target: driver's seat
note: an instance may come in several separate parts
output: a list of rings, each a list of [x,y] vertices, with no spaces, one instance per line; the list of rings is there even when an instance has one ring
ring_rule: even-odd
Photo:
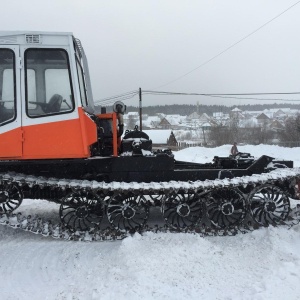
[[[45,110],[46,113],[52,113],[59,112],[61,107],[62,101],[63,103],[63,98],[62,96],[58,94],[54,94],[51,98],[47,104],[47,105],[44,110]]]

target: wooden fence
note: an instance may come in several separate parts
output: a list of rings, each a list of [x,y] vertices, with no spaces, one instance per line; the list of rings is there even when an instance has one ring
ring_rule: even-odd
[[[180,150],[191,147],[212,147],[214,146],[210,145],[200,142],[196,142],[190,141],[192,142],[177,142],[176,145],[170,146],[172,145],[162,144],[153,144],[153,149],[170,149],[175,151]],[[264,144],[271,145],[277,145],[283,147],[287,147],[291,148],[296,147],[300,147],[300,142],[297,142],[292,141],[288,142],[267,142]]]

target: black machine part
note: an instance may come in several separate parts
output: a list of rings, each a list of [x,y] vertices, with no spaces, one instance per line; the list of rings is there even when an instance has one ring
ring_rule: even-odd
[[[139,131],[137,126],[136,125],[133,131],[131,131],[127,130],[122,140],[121,149],[121,153],[128,152],[132,152],[133,155],[142,155],[143,150],[151,152],[152,150],[152,140],[150,140],[148,135],[144,132],[143,131]]]
[[[126,105],[120,101],[118,101],[114,103],[113,107],[113,111],[119,114],[125,115],[124,114],[126,111]]]
[[[123,116],[126,111],[126,105],[124,105],[124,103],[120,101],[118,101],[114,103],[113,107],[113,111],[117,113],[118,123],[118,137],[121,137],[123,133],[124,129],[124,125]]]

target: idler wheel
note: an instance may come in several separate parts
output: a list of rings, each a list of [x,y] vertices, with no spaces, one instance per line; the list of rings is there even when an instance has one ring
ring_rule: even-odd
[[[168,196],[164,202],[162,206],[162,211],[166,224],[175,229],[183,230],[185,229],[192,228],[197,225],[200,221],[203,215],[203,205],[201,200],[197,194],[191,193],[173,193]]]
[[[135,195],[132,193],[127,194],[121,194],[110,198],[107,207],[107,214],[108,220],[113,227],[119,230],[127,230],[131,232],[139,231],[144,228],[148,219],[149,213],[149,208],[146,203],[144,196],[140,195]]]
[[[95,228],[99,228],[101,222],[103,217],[103,213],[102,200],[100,196],[95,193],[88,191],[76,191],[72,192],[62,199],[59,213],[62,224],[73,232],[78,231],[88,231]]]
[[[268,226],[269,224],[274,225],[280,224],[282,222],[287,218],[290,210],[290,204],[288,196],[278,187],[272,184],[268,184],[256,188],[249,196],[250,209],[252,217],[256,222],[264,226]]]
[[[17,184],[13,183],[4,183],[0,185],[0,214],[3,213],[10,213],[16,209],[21,205],[23,199],[23,195],[21,190],[19,186]]]
[[[211,191],[205,195],[206,200],[205,201],[206,205],[207,215],[211,223],[215,226],[223,229],[234,226],[240,224],[244,220],[246,213],[246,203],[245,199],[243,195],[238,189],[224,188],[220,189],[216,189]]]

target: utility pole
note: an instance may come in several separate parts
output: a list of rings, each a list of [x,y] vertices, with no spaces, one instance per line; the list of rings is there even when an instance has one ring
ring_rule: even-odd
[[[203,135],[204,141],[204,146],[206,146],[206,140],[205,135],[204,126],[202,126]]]
[[[140,87],[139,90],[139,109],[140,125],[140,131],[142,131],[142,91]]]

